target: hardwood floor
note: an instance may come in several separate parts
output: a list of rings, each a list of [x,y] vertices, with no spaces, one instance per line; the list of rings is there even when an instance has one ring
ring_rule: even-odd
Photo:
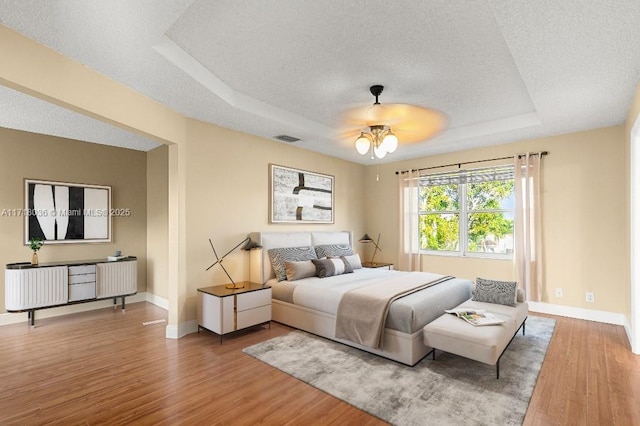
[[[126,315],[110,308],[36,321],[36,328],[32,329],[25,323],[0,327],[0,424],[198,424],[273,424],[376,425],[385,423],[365,413],[242,353],[241,348],[289,332],[289,328],[278,323],[241,332],[225,338],[221,346],[217,335],[205,331],[176,340],[164,339],[166,322],[144,325],[142,323],[166,318],[165,311],[147,302],[127,305]],[[622,327],[557,317],[557,325],[525,419],[526,425],[640,425],[640,357],[631,353]]]

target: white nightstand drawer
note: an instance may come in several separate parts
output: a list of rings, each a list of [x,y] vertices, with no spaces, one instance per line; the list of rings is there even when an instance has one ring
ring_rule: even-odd
[[[271,288],[264,288],[266,289],[254,291],[237,295],[237,308],[238,312],[248,310],[254,308],[272,304],[271,303]]]
[[[271,305],[269,305],[243,311],[237,312],[237,329],[240,329],[267,322],[271,321]]]
[[[69,275],[94,274],[96,273],[96,266],[94,265],[79,265],[77,266],[69,266]]]

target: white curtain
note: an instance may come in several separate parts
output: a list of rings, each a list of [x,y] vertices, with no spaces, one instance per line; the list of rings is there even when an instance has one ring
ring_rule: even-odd
[[[409,271],[419,271],[421,266],[420,264],[419,243],[419,215],[418,194],[419,172],[416,170],[398,174],[399,190],[399,209],[400,227],[399,232],[400,238],[398,266],[398,270]]]
[[[515,217],[515,251],[514,258],[515,274],[519,287],[524,289],[527,301],[541,301],[542,277],[542,255],[540,185],[540,173],[541,155],[528,153],[523,155],[516,155],[514,159],[515,203],[516,212]]]

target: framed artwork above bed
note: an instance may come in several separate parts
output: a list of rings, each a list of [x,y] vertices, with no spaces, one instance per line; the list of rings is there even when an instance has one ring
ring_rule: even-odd
[[[269,164],[270,199],[269,204],[269,223],[314,223],[323,224],[334,223],[334,180],[333,176],[273,164]]]

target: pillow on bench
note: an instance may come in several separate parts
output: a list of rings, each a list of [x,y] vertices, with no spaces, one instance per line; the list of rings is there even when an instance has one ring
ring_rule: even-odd
[[[499,304],[510,306],[516,306],[517,298],[517,283],[514,281],[502,281],[486,279],[477,277],[475,287],[472,291],[472,300],[474,301]]]

